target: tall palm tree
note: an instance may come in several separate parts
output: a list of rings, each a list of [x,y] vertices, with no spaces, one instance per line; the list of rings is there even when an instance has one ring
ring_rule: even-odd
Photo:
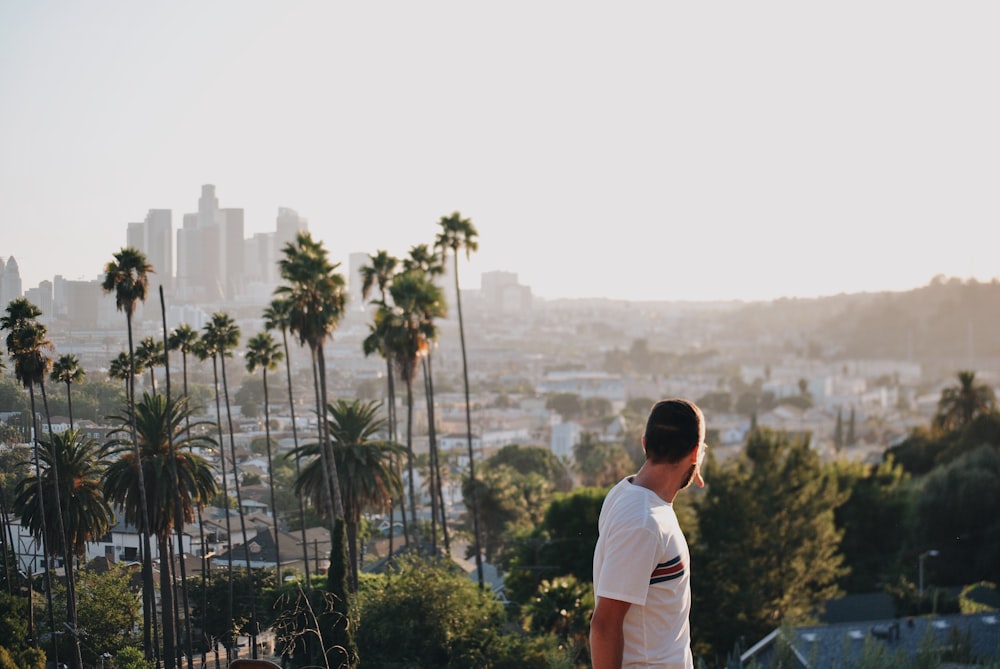
[[[329,406],[329,427],[344,498],[352,588],[357,591],[359,558],[358,533],[362,512],[366,510],[382,510],[403,486],[392,462],[403,446],[389,440],[378,438],[386,431],[386,420],[378,417],[380,406],[377,402],[347,401],[341,399]],[[302,447],[301,455],[311,458],[296,481],[295,488],[298,493],[318,502],[323,490],[321,460],[317,457],[319,450],[318,444],[310,444]]]
[[[44,326],[37,322],[36,318],[42,314],[41,310],[27,299],[17,298],[7,305],[4,316],[0,320],[0,329],[7,331],[6,346],[14,365],[15,378],[28,389],[32,416],[31,437],[33,441],[33,463],[36,474],[41,471],[40,454],[34,386],[43,379],[47,370],[48,360],[41,352],[46,342]],[[51,630],[56,629],[51,587],[46,587],[47,606]],[[47,581],[49,580],[50,558],[49,543],[41,542]],[[47,508],[44,503],[45,493],[41,477],[36,475],[37,498],[42,508]],[[59,658],[57,638],[52,634],[53,661],[57,663]],[[43,536],[47,536],[46,515],[42,513],[40,520]],[[60,535],[65,536],[60,514],[58,529]],[[55,508],[60,509],[62,505],[56,504]]]
[[[292,425],[293,447],[296,451],[299,446],[292,384],[290,352],[288,345],[289,313],[290,305],[288,301],[276,298],[264,309],[264,323],[267,330],[280,330],[282,337],[283,350],[285,362],[286,378],[290,416]],[[301,497],[298,498],[301,540],[306,588],[310,589],[310,574],[304,503]],[[295,462],[296,477],[300,476],[301,470],[300,458],[296,457]]]
[[[379,250],[374,254],[369,256],[370,264],[363,265],[360,269],[362,280],[362,298],[366,300],[371,296],[373,289],[378,288],[379,299],[371,302],[377,307],[381,304],[386,304],[388,299],[388,289],[397,270],[399,260],[384,250]],[[394,370],[391,355],[387,355],[385,343],[376,331],[374,320],[370,326],[371,334],[363,341],[363,351],[366,357],[376,353],[384,357],[386,364],[388,439],[397,442],[397,425]],[[388,511],[390,528],[388,553],[393,554],[395,532],[392,529],[395,501],[390,501]],[[405,523],[405,509],[400,496],[400,509]],[[397,457],[396,463],[398,475],[399,460]]]
[[[72,406],[71,385],[75,383],[81,383],[85,377],[85,373],[83,369],[80,365],[79,359],[74,354],[64,354],[53,362],[50,378],[53,382],[64,383],[66,387],[70,428],[72,431],[74,424]]]
[[[425,396],[427,407],[429,447],[428,490],[431,501],[432,537],[432,546],[436,551],[437,543],[437,523],[440,515],[440,520],[445,548],[449,548],[447,524],[443,494],[440,462],[436,434],[432,366],[433,346],[429,346],[420,361],[423,374]],[[404,271],[422,273],[432,281],[444,273],[444,258],[434,253],[427,244],[420,244],[411,247],[408,257],[403,260]],[[437,329],[434,319],[447,315],[443,300],[437,297],[435,301],[428,301],[428,308],[422,314],[431,344],[437,339]]]
[[[373,289],[378,288],[380,296],[379,302],[385,303],[388,297],[388,288],[395,274],[399,260],[383,250],[379,250],[373,255],[369,255],[370,264],[362,265],[360,269],[362,280],[362,298],[366,300],[371,296]],[[383,347],[377,351],[385,357],[387,370],[387,396],[388,400],[387,411],[389,440],[394,440],[396,427],[395,412],[395,397],[392,358],[384,353]],[[376,352],[376,348],[371,351]]]
[[[167,350],[180,352],[182,357],[182,385],[183,395],[190,404],[188,382],[188,356],[194,354],[199,341],[199,334],[189,325],[183,322],[170,332],[167,338]],[[203,610],[207,609],[208,554],[203,517],[204,501],[198,500],[195,505],[201,551],[201,573],[203,600]],[[185,428],[190,435],[190,414],[185,419]],[[208,645],[208,638],[203,636],[202,648],[207,649]],[[189,652],[189,665],[192,660]]]
[[[443,302],[440,291],[424,272],[408,271],[397,276],[389,289],[394,307],[382,307],[378,316],[384,340],[399,370],[400,377],[406,386],[407,398],[407,435],[406,440],[409,480],[408,485],[411,522],[416,528],[414,459],[412,445],[413,405],[413,382],[421,358],[428,352],[431,342],[436,335],[429,314],[440,313],[443,308]]]
[[[327,482],[329,505],[328,514],[331,525],[331,534],[336,533],[336,520],[344,517],[338,476],[324,417],[325,409],[328,405],[324,346],[339,323],[346,305],[345,279],[338,271],[339,263],[331,263],[326,250],[321,242],[314,241],[308,232],[298,233],[294,243],[287,244],[279,261],[279,269],[282,277],[287,283],[277,288],[275,293],[289,303],[289,330],[298,336],[300,343],[309,345],[318,392],[317,413],[320,436],[320,457],[327,475],[323,478]]]
[[[156,339],[152,336],[147,336],[141,340],[135,352],[137,365],[148,369],[150,373],[150,392],[156,395],[155,371],[155,367],[165,365],[165,348],[163,342]]]
[[[123,312],[126,317],[130,371],[127,386],[128,415],[133,419],[132,432],[134,455],[141,471],[141,453],[134,423],[135,413],[135,347],[133,337],[133,319],[138,303],[145,301],[148,292],[149,276],[154,270],[142,252],[132,247],[125,247],[113,255],[114,260],[106,263],[102,288],[105,293],[115,293],[117,311]],[[142,561],[142,581],[144,620],[144,655],[147,660],[152,659],[158,643],[155,619],[155,597],[151,556],[150,523],[146,522],[141,524],[143,552]],[[143,510],[147,509],[145,481],[140,477],[137,483],[139,508]]]
[[[242,536],[245,542],[248,536],[242,499],[240,479],[237,464],[235,440],[225,361],[239,344],[240,338],[240,330],[234,320],[225,312],[215,312],[203,330],[202,340],[214,351],[214,357],[218,359],[226,408],[234,491],[236,495],[237,511]],[[256,595],[252,575],[250,550],[244,550],[251,604],[250,636],[252,657],[256,657],[257,620],[256,615]],[[231,561],[231,547],[228,552]]]
[[[957,430],[969,425],[977,415],[991,413],[997,409],[996,397],[992,388],[986,384],[977,384],[974,371],[962,370],[957,373],[958,385],[943,389],[938,404],[938,409],[934,419],[934,424],[938,429],[947,430]]]
[[[461,217],[460,213],[456,211],[449,216],[440,217],[439,223],[441,230],[436,239],[435,246],[441,251],[443,256],[450,251],[454,261],[453,267],[455,284],[455,294],[460,336],[466,414],[467,446],[469,461],[469,475],[472,492],[470,497],[475,556],[479,586],[482,590],[485,586],[483,569],[476,492],[475,461],[472,443],[471,410],[468,375],[468,368],[463,316],[460,289],[458,257],[459,251],[464,250],[467,258],[478,249],[477,231],[470,219]]]
[[[268,371],[275,371],[279,363],[284,357],[282,352],[271,335],[266,332],[262,332],[247,341],[246,365],[248,371],[252,373],[259,369],[262,371],[264,398],[265,434],[267,459],[268,463],[268,480],[274,530],[275,551],[278,558],[276,562],[276,583],[282,584],[281,573],[278,516],[275,500],[274,481],[274,472],[270,431]]]
[[[192,450],[195,446],[206,448],[214,446],[210,438],[190,433],[190,410],[185,396],[174,402],[162,395],[145,393],[132,415],[112,417],[122,426],[112,435],[111,446],[117,448],[117,458],[105,470],[103,480],[105,496],[122,510],[126,522],[143,526],[156,537],[161,563],[168,562],[170,534],[176,524],[194,521],[194,506],[208,499],[215,493],[216,487],[211,466]],[[160,581],[163,614],[163,634],[166,646],[164,654],[168,669],[174,666],[174,654],[169,646],[174,637],[172,615],[174,590],[169,568],[161,568]],[[142,458],[137,458],[130,438],[134,428]],[[141,504],[140,485],[149,493],[145,514]]]

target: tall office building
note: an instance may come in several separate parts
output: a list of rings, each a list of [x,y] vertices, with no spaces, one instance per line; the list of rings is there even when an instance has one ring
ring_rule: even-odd
[[[0,257],[0,309],[5,308],[13,300],[22,297],[22,284],[19,272],[19,268],[15,259],[12,255],[5,264]]]
[[[145,225],[146,245],[145,253],[149,262],[156,272],[156,276],[167,292],[172,291],[174,271],[173,244],[173,232],[172,211],[168,209],[149,209],[144,224]]]
[[[371,260],[369,254],[361,252],[354,252],[349,254],[348,265],[347,289],[348,293],[348,310],[366,312],[369,299],[380,299],[378,292],[378,286],[373,286],[367,300],[363,298],[363,278],[361,272],[362,267],[370,264]]]
[[[203,301],[213,301],[232,298],[238,295],[242,288],[244,277],[244,214],[243,209],[219,209],[214,185],[207,184],[202,186],[197,213],[184,214],[183,225],[177,236],[177,281],[180,294],[183,298]]]
[[[167,209],[150,209],[143,222],[128,223],[126,245],[142,252],[153,269],[153,273],[150,277],[151,288],[162,285],[167,292],[171,292],[173,285],[173,236],[172,211]]]

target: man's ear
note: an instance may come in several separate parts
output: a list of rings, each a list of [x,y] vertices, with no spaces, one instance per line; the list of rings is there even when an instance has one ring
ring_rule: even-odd
[[[642,449],[645,456],[646,452],[646,442],[645,435],[642,435],[641,440]]]

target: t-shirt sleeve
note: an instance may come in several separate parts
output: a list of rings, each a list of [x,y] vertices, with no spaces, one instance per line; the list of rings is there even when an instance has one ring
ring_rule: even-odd
[[[599,584],[594,595],[620,600],[641,606],[645,604],[650,582],[651,573],[656,564],[657,544],[656,534],[650,528],[639,525],[632,525],[611,529],[605,542],[605,553],[598,580]]]

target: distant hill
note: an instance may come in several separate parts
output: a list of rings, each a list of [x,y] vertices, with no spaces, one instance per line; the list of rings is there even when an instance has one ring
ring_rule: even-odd
[[[792,332],[807,339],[821,355],[848,358],[885,358],[910,359],[932,367],[958,368],[973,361],[991,366],[1000,359],[1000,281],[985,283],[938,277],[925,287],[905,292],[865,293],[806,299],[782,299],[771,302],[751,303],[722,315],[747,332]]]

